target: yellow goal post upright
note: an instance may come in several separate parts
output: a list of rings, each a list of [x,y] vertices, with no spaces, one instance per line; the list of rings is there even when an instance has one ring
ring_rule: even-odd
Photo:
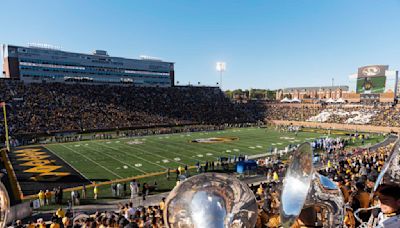
[[[1,106],[3,110],[4,124],[5,133],[6,145],[7,151],[10,151],[10,147],[8,131],[7,118],[6,107],[6,103],[4,102],[0,102],[0,108]]]

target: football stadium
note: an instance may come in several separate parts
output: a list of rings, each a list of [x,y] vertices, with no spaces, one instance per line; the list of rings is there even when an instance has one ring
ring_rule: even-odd
[[[65,20],[51,13],[57,8],[59,15],[70,12],[73,3],[60,1],[64,8],[41,5],[42,15],[32,14],[39,6],[29,2],[28,12],[16,3],[5,3],[6,8],[18,9],[33,21],[48,21],[52,26],[23,33],[12,30],[2,38],[2,74],[0,78],[0,227],[33,228],[141,227],[146,228],[245,228],[283,227],[400,228],[400,118],[398,64],[384,40],[379,49],[386,57],[357,50],[368,43],[379,41],[365,36],[365,43],[348,31],[356,30],[354,12],[372,11],[371,5],[359,10],[358,4],[343,2],[330,3],[329,11],[322,3],[299,1],[311,8],[316,7],[324,13],[312,15],[316,38],[298,31],[299,27],[309,32],[309,14],[296,4],[266,3],[216,4],[229,10],[216,12],[200,3],[124,3],[122,9],[113,3],[95,4],[82,3],[82,12],[76,12],[76,18]],[[324,37],[327,26],[337,30],[326,17],[342,13],[335,6],[349,13],[343,26],[350,30],[340,34],[358,45]],[[65,31],[58,23],[67,27],[73,24],[84,36],[78,39],[70,34],[56,35],[48,31]],[[67,48],[39,43],[22,44],[25,39],[59,39]],[[226,12],[239,12],[246,23],[241,30],[249,32],[249,36],[225,29],[244,25]],[[166,59],[145,55],[132,57],[129,47],[170,56]],[[338,60],[327,65],[324,58],[317,59],[328,51]],[[266,16],[262,10],[277,9],[281,14]],[[108,48],[86,52],[88,46],[101,45]],[[282,35],[265,34],[258,29],[268,28]],[[88,16],[85,12],[91,12],[92,21],[74,21]],[[388,19],[388,14],[379,21],[389,20],[393,28],[399,23]],[[130,10],[142,8],[145,15],[137,15]],[[363,14],[362,24],[374,23]],[[301,47],[316,47],[321,40],[325,44],[307,51]],[[384,11],[399,9],[385,4]],[[11,13],[5,12],[0,19],[11,18]],[[200,17],[199,12],[208,13],[212,18]],[[121,40],[112,40],[108,35],[113,33]],[[251,46],[255,53],[243,56]],[[215,40],[205,35],[216,31]],[[396,31],[385,30],[386,34],[399,35]],[[267,25],[255,18],[269,19]],[[216,53],[206,48],[206,44],[221,53]],[[220,19],[222,24],[214,25],[214,18]],[[291,11],[294,17],[281,17]],[[323,74],[338,74],[334,79]],[[217,44],[223,36],[226,42]],[[26,23],[16,19],[15,24]],[[347,56],[342,53],[346,45]],[[337,46],[341,55],[335,53]],[[53,11],[42,11],[47,7]]]

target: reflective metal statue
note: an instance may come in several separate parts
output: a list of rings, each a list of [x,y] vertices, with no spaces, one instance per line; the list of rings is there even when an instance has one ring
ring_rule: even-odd
[[[341,191],[335,183],[326,177],[317,173],[314,169],[312,161],[312,149],[310,143],[303,143],[293,154],[292,160],[285,175],[281,197],[281,205],[280,209],[281,225],[284,227],[290,227],[296,222],[303,226],[340,227],[343,225],[344,215],[344,209],[345,203]]]
[[[243,227],[254,228],[258,216],[256,199],[253,193],[248,186],[237,179],[236,177],[225,174],[215,173],[206,173],[191,177],[182,182],[172,190],[166,200],[165,206],[164,217],[165,223],[167,227],[176,228],[217,228]]]

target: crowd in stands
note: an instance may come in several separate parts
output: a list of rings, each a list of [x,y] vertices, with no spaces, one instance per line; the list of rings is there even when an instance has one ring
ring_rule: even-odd
[[[231,102],[219,88],[207,87],[177,87],[167,88],[145,87],[126,87],[103,85],[59,84],[32,84],[26,85],[18,81],[0,80],[0,100],[7,102],[9,109],[9,127],[12,134],[39,133],[47,133],[59,131],[85,131],[103,129],[119,129],[165,125],[200,124],[214,124],[255,122],[262,119],[263,112],[259,110],[260,105],[253,103],[241,104]]]
[[[118,206],[118,210],[114,211],[97,211],[92,214],[84,214],[74,217],[71,211],[60,208],[54,213],[49,221],[45,221],[42,217],[34,221],[30,221],[24,225],[20,220],[16,221],[13,227],[20,228],[24,227],[29,228],[35,228],[33,227],[44,228],[48,227],[53,228],[61,228],[65,227],[82,228],[110,227],[133,228],[158,228],[165,227],[163,219],[164,202],[164,198],[159,205],[144,207],[142,206],[138,207],[134,207],[132,203],[120,204]]]
[[[342,146],[346,142],[342,139],[330,139],[326,140],[317,140],[312,144],[321,149],[326,156],[321,156],[324,161],[321,161],[324,165],[319,168],[318,172],[334,181],[342,191],[345,203],[348,207],[344,221],[347,227],[356,227],[361,224],[354,218],[354,212],[360,208],[368,208],[371,204],[369,196],[380,172],[394,144],[379,147],[376,151],[370,151],[366,150],[360,151],[346,151]],[[284,175],[285,168],[281,166],[278,170],[271,167],[276,176],[268,181],[257,186],[251,186],[257,198],[259,207],[259,214],[256,226],[257,228],[268,227],[280,227],[279,209],[281,202],[280,194],[282,186],[282,178]],[[367,222],[372,212],[362,212],[359,217]],[[305,225],[315,225],[313,224],[306,224],[296,223],[294,227],[301,227]],[[277,163],[265,163],[275,165]]]
[[[170,88],[142,87],[127,87],[104,85],[58,84],[24,84],[18,81],[0,80],[0,100],[7,102],[8,112],[8,122],[11,135],[63,132],[82,132],[111,129],[136,129],[134,128],[186,125],[216,125],[246,123],[255,123],[266,120],[305,121],[350,124],[369,124],[379,126],[400,127],[400,117],[398,108],[390,106],[375,106],[339,105],[334,106],[263,104],[258,102],[238,103],[232,102],[219,88],[205,87],[174,87]],[[4,133],[1,125],[0,134]]]
[[[283,105],[276,104],[272,105],[268,105],[266,109],[266,118],[269,120],[303,121],[332,123],[351,124],[357,124],[362,125],[367,124],[376,126],[393,127],[400,127],[400,116],[398,107],[386,106],[361,106],[347,105],[333,106],[325,107],[327,106],[304,105]]]

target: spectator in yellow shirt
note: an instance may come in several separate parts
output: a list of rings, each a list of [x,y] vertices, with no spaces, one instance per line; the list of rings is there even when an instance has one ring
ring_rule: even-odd
[[[178,167],[179,175],[182,175],[183,168],[180,166]]]
[[[98,196],[98,190],[97,185],[95,185],[93,190],[94,194],[94,199],[97,200]]]
[[[279,177],[276,171],[274,171],[273,174],[273,180],[274,182],[278,182],[279,181]]]
[[[43,190],[40,190],[39,194],[38,192],[39,203],[40,201],[40,206],[44,206],[45,204],[45,192],[44,194]]]
[[[160,210],[162,210],[163,212],[165,205],[165,198],[164,196],[159,204]]]
[[[259,188],[257,190],[257,194],[260,196],[262,196],[264,192],[264,190],[262,186],[262,184],[260,184]]]
[[[66,217],[65,216],[65,213],[63,209],[61,208],[59,208],[56,212],[57,217],[62,218]]]

